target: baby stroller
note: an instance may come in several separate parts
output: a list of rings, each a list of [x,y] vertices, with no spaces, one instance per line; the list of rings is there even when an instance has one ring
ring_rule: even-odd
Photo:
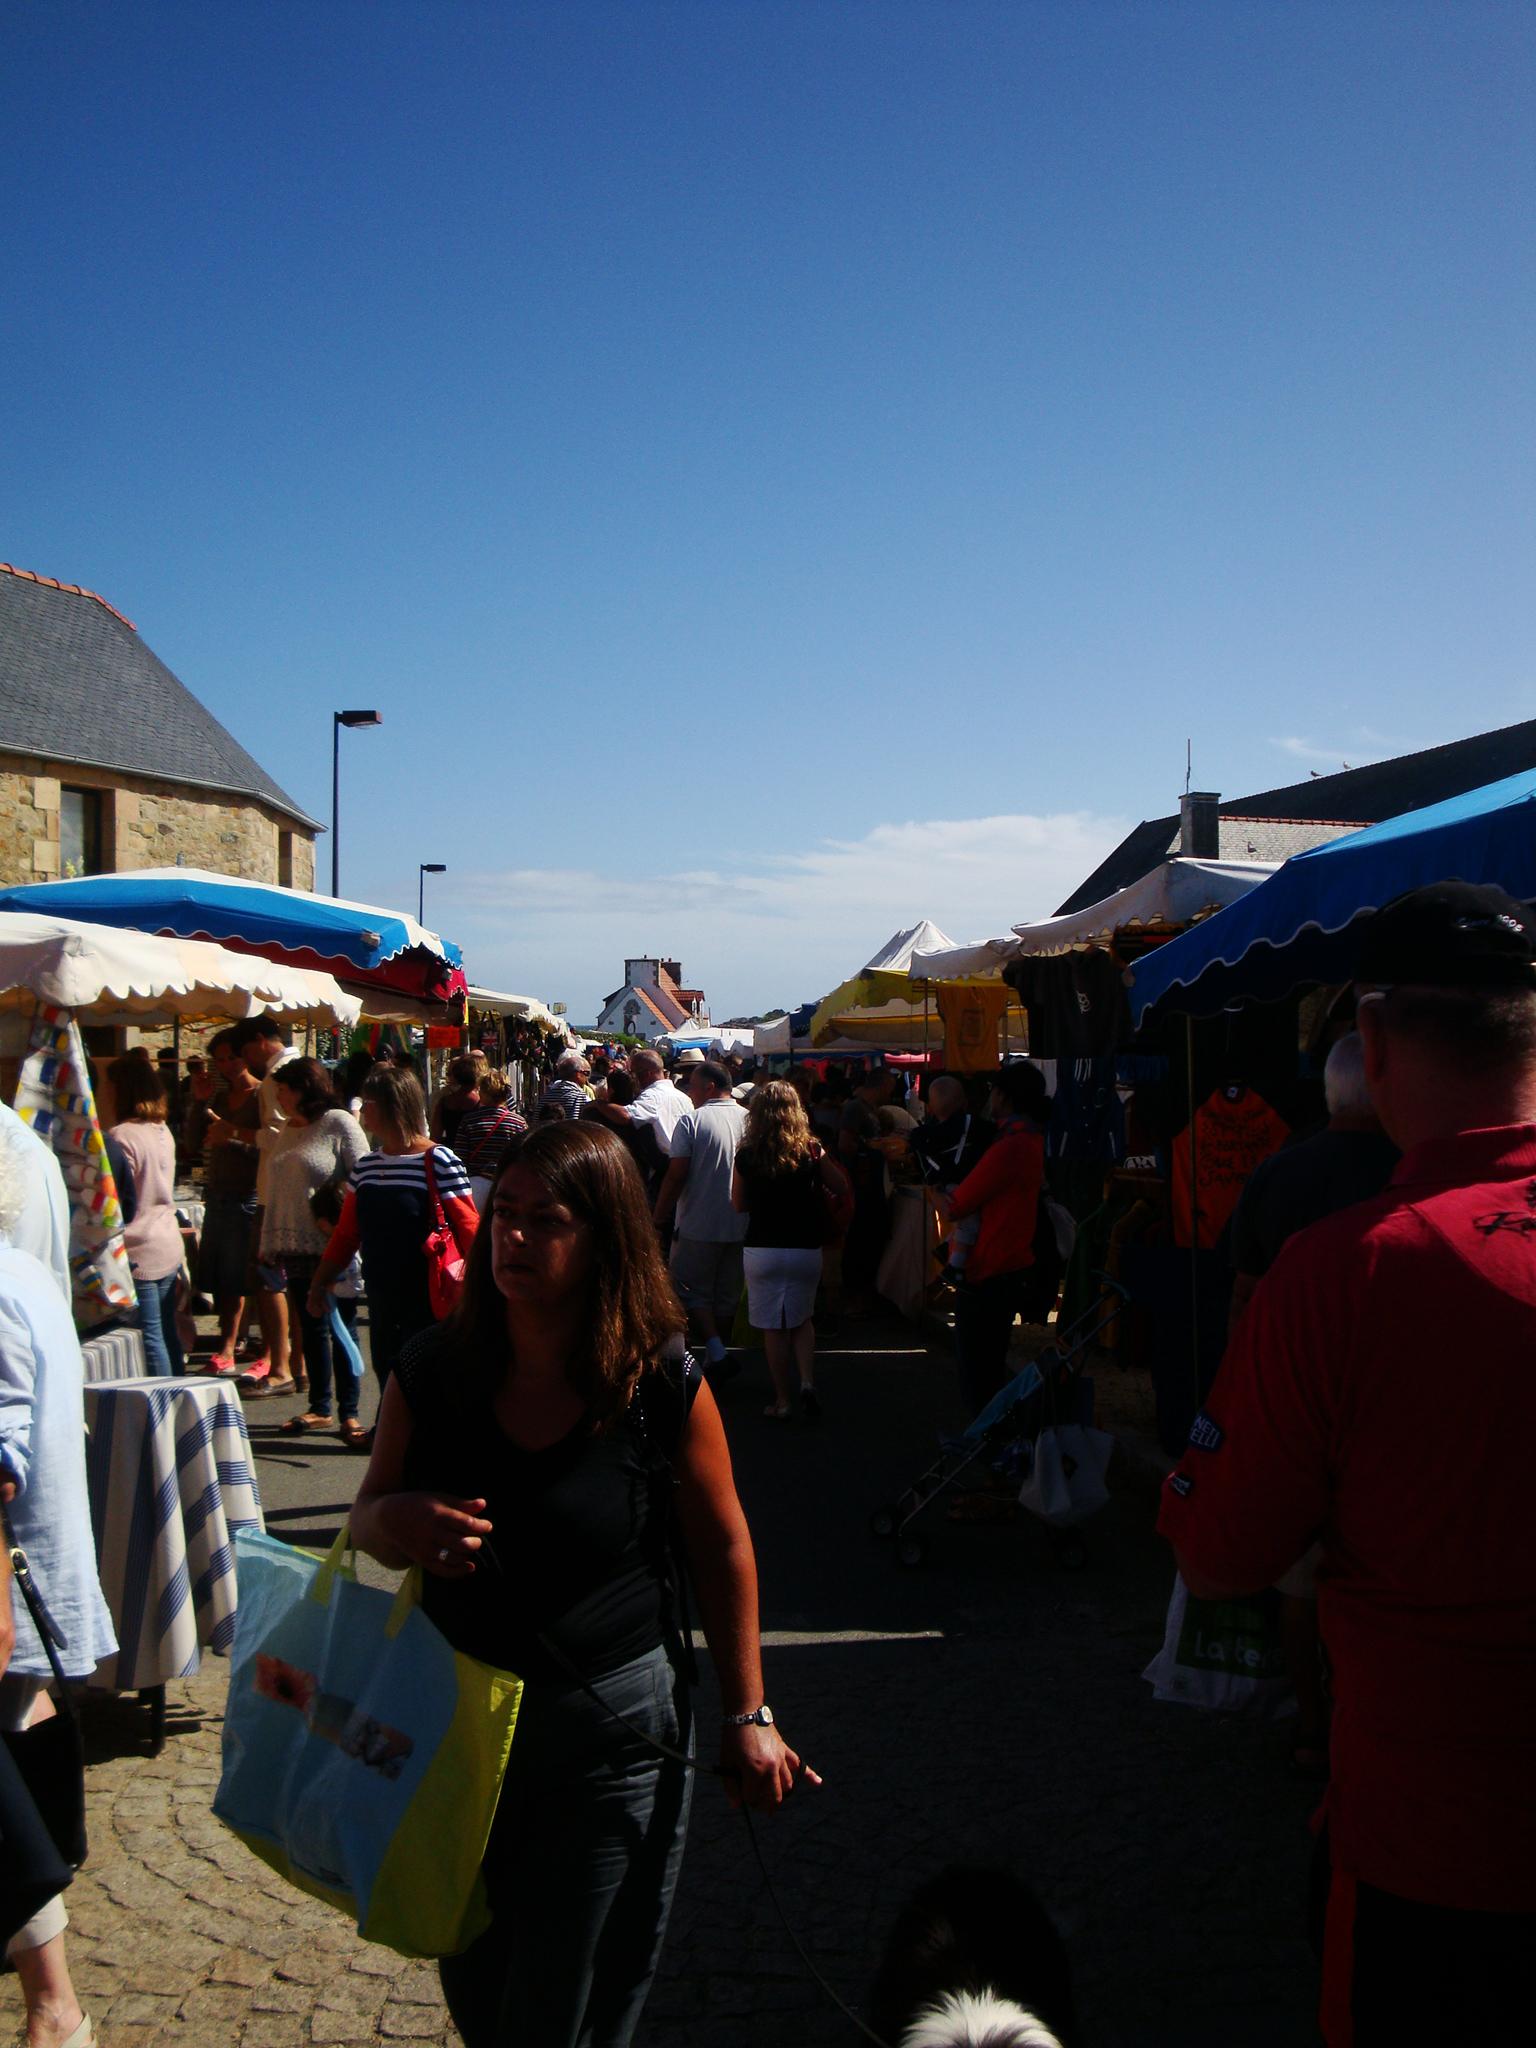
[[[1107,1275],[1097,1275],[1104,1292],[1070,1326],[1058,1332],[1053,1342],[993,1397],[959,1436],[944,1439],[939,1456],[895,1502],[877,1509],[870,1519],[870,1532],[881,1541],[894,1541],[894,1556],[903,1567],[918,1567],[927,1557],[928,1539],[912,1525],[977,1461],[990,1453],[995,1457],[1023,1438],[1032,1443],[1060,1403],[1055,1397],[1080,1373],[1086,1351],[1120,1314],[1127,1292]],[[1087,1547],[1074,1529],[1053,1529],[1053,1552],[1060,1566],[1078,1569],[1087,1561]]]

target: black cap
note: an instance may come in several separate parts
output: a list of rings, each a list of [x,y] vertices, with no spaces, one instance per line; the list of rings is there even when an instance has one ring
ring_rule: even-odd
[[[1388,903],[1368,921],[1359,943],[1355,971],[1357,981],[1391,986],[1405,983],[1435,987],[1495,990],[1536,989],[1536,921],[1527,907],[1494,885],[1474,885],[1452,880],[1412,890]]]

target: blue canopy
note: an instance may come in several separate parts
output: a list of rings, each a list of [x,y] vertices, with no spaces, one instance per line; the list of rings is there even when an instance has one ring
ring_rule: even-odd
[[[1529,770],[1437,804],[1387,820],[1292,857],[1274,876],[1241,899],[1135,963],[1129,1000],[1138,1026],[1152,1008],[1207,1017],[1240,1000],[1274,1001],[1301,985],[1350,980],[1359,936],[1354,925],[1406,890],[1449,879],[1498,885],[1520,900],[1536,899],[1536,771]]]
[[[350,976],[376,978],[379,984],[426,995],[440,995],[463,983],[461,948],[424,929],[408,915],[188,867],[133,871],[20,886],[0,891],[0,910],[26,911],[151,932],[206,939]]]

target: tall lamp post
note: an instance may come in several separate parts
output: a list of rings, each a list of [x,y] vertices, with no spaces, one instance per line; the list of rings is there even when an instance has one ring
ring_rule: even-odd
[[[339,735],[343,726],[350,728],[382,725],[382,715],[376,710],[344,710],[333,713],[333,789],[331,890],[333,898],[339,897]]]
[[[440,863],[419,863],[418,915],[418,923],[424,924],[424,878],[427,873],[440,874],[447,871],[446,864]]]

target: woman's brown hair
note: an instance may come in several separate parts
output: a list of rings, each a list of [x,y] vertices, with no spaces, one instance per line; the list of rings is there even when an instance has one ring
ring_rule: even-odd
[[[687,1324],[662,1256],[641,1175],[624,1143],[597,1122],[570,1120],[536,1128],[511,1140],[497,1182],[514,1166],[532,1171],[554,1197],[590,1228],[593,1269],[586,1286],[591,1315],[567,1374],[595,1429],[607,1429],[623,1415],[636,1379]],[[492,1264],[495,1188],[470,1254],[453,1330],[462,1339],[475,1391],[488,1399],[500,1384],[509,1356],[505,1301],[496,1285]]]
[[[751,1152],[750,1164],[754,1172],[773,1177],[794,1172],[811,1153],[816,1143],[798,1091],[786,1081],[772,1081],[755,1087],[747,1105],[747,1120],[740,1149]]]
[[[413,1073],[401,1066],[380,1064],[375,1066],[362,1082],[359,1091],[361,1098],[373,1102],[384,1119],[406,1138],[427,1136],[427,1120],[425,1099],[420,1085]]]
[[[163,1078],[147,1059],[130,1054],[113,1060],[107,1071],[112,1092],[116,1121],[131,1121],[164,1122],[168,1114],[167,1091]]]

